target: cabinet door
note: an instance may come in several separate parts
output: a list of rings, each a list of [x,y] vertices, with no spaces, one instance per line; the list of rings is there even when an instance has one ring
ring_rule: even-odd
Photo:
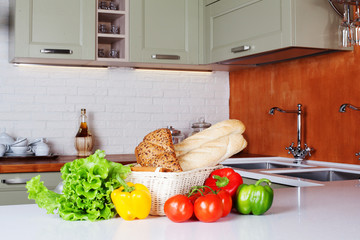
[[[269,51],[280,48],[290,43],[290,30],[291,1],[273,0],[221,0],[206,7],[205,11],[206,53],[208,62],[211,63],[263,52]]]
[[[0,174],[0,205],[30,204],[35,203],[34,200],[29,200],[27,190],[25,187],[27,181],[33,177],[39,175],[41,176],[41,181],[44,181],[44,185],[51,190],[55,189],[56,186],[60,183],[61,179],[61,172],[42,172],[40,173],[12,173]]]
[[[74,59],[95,60],[95,0],[17,0],[10,2],[15,2],[15,24],[14,22],[15,30],[15,57],[53,58],[62,59]]]
[[[199,13],[199,4],[198,0],[130,0],[130,61],[135,62],[173,63],[179,64],[197,64],[199,59],[198,42],[199,21],[198,17]]]

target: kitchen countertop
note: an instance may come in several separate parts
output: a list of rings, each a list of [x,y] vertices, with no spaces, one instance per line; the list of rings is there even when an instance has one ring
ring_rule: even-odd
[[[22,205],[0,206],[0,235],[2,239],[78,239],[165,239],[231,239],[288,240],[321,239],[334,240],[342,239],[346,240],[360,239],[358,220],[360,213],[359,201],[360,197],[360,187],[358,180],[337,182],[319,187],[284,188],[274,190],[274,202],[269,211],[260,216],[231,214],[215,223],[204,223],[196,221],[191,221],[183,223],[174,223],[165,217],[151,216],[143,220],[127,221],[120,218],[95,222],[66,222],[56,215],[48,215],[44,209],[40,209],[35,205]]]
[[[48,157],[18,157],[0,157],[0,173],[14,173],[37,172],[55,172],[60,171],[60,168],[66,163],[78,158],[76,155],[68,156]],[[136,162],[136,158],[134,154],[110,154],[106,155],[106,159],[124,164],[127,164]],[[264,155],[240,153],[233,156],[237,158],[246,157],[264,157]]]
[[[301,185],[304,187],[290,187],[274,189],[274,201],[271,209],[262,216],[242,215],[234,213],[214,223],[204,223],[196,221],[190,221],[183,223],[174,223],[165,217],[151,216],[143,220],[128,221],[118,218],[95,222],[70,222],[62,220],[58,215],[50,215],[36,205],[16,205],[0,206],[0,238],[11,239],[109,239],[131,238],[136,239],[250,239],[273,240],[290,239],[294,240],[313,239],[359,239],[360,232],[357,225],[357,220],[360,215],[359,201],[360,197],[360,180],[354,180],[323,182],[304,180],[282,176],[285,185],[294,182],[307,182],[316,185]],[[268,158],[244,156],[240,160],[238,155],[231,159],[227,159],[224,163],[232,163],[264,161],[272,161],[283,162],[289,164],[293,160],[289,158]],[[311,169],[332,168],[348,168],[359,172],[360,167],[355,165],[307,161]],[[239,170],[244,177],[255,177],[279,178],[270,170],[255,170]],[[287,169],[281,168],[274,171],[284,171]],[[128,155],[130,162],[133,155]],[[19,232],[13,229],[22,229]],[[297,169],[301,172],[305,169]]]
[[[69,155],[65,156],[59,156],[55,158],[49,157],[50,158],[42,157],[35,157],[37,156],[31,157],[26,158],[24,157],[0,158],[0,173],[13,173],[36,172],[55,172],[60,171],[61,167],[66,163],[78,158],[80,158],[75,155],[72,156]],[[136,162],[135,154],[114,154],[112,155],[106,155],[106,159],[124,164],[132,163]]]

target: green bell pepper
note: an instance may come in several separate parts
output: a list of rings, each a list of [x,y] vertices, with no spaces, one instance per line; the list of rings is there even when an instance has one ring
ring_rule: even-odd
[[[259,215],[263,214],[268,210],[269,210],[272,204],[273,200],[273,191],[269,184],[271,184],[270,180],[264,178],[259,180],[254,184],[249,185],[245,184],[240,185],[237,190],[236,195],[235,207],[239,213],[244,214],[249,214],[251,213],[255,215]],[[267,182],[265,186],[259,185],[263,182]]]

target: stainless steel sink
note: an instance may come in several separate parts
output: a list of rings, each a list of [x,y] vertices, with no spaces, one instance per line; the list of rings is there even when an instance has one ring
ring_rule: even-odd
[[[359,179],[360,177],[360,172],[350,171],[338,169],[327,169],[317,170],[313,169],[315,170],[305,171],[287,171],[281,172],[275,173],[277,172],[271,172],[280,175],[294,177],[318,181],[335,181],[352,180]]]
[[[246,169],[250,170],[251,169],[268,169],[287,168],[291,168],[300,169],[310,167],[310,166],[296,164],[290,163],[275,162],[269,161],[265,161],[263,162],[243,163],[234,163],[224,164],[222,165],[233,167],[233,168]]]

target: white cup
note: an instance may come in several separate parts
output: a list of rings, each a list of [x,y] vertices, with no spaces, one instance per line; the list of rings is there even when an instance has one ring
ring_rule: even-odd
[[[40,142],[36,144],[32,147],[32,149],[36,156],[48,156],[50,151],[50,150],[49,146],[45,143],[44,142]]]

